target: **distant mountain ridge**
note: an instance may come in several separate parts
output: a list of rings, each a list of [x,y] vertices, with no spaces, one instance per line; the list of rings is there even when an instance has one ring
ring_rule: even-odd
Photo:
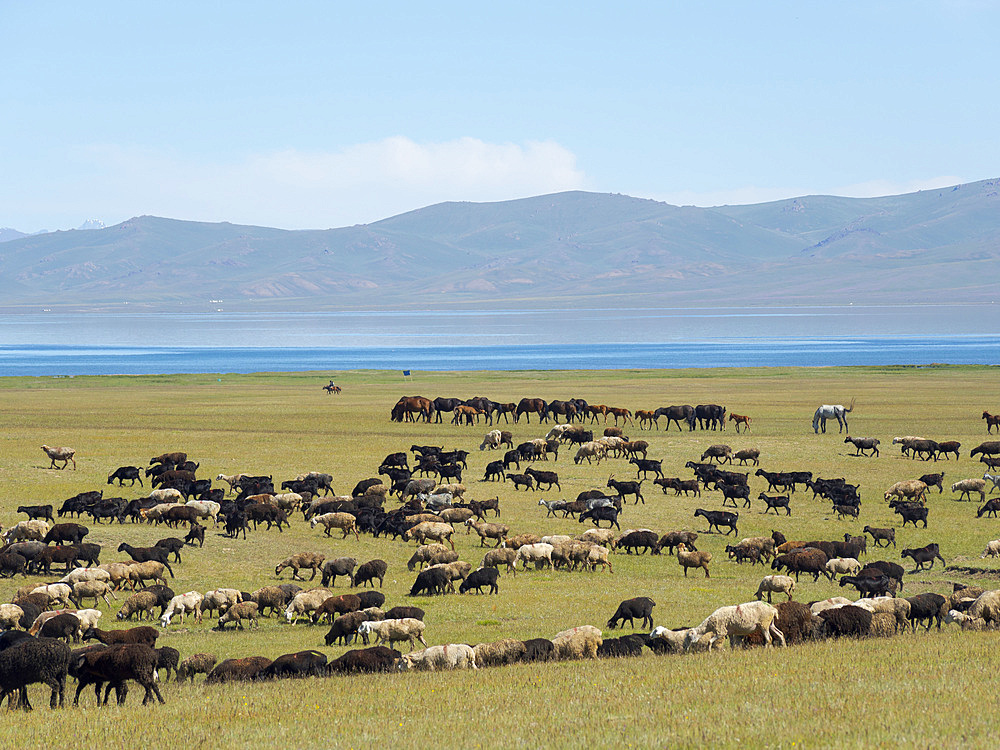
[[[811,195],[762,204],[708,208],[682,207],[627,196],[576,191],[494,203],[442,203],[368,224],[336,229],[290,231],[264,227],[181,221],[143,215],[111,227],[24,236],[0,244],[0,266],[7,306],[32,305],[104,308],[125,302],[156,308],[210,308],[222,299],[228,310],[263,302],[289,309],[332,309],[340,307],[397,307],[485,302],[585,306],[600,298],[609,304],[658,303],[697,304],[971,302],[995,301],[1000,291],[996,262],[1000,253],[1000,179],[871,200]]]

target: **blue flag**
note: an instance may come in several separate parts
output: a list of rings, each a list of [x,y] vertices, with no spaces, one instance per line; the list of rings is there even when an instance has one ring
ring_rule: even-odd
[[[409,370],[403,370],[402,372],[403,376],[407,377],[411,375],[411,371]]]

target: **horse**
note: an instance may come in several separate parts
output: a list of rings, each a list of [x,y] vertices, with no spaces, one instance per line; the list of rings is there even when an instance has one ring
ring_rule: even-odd
[[[614,415],[616,427],[620,416],[623,420],[623,424],[628,422],[632,422],[632,414],[629,409],[621,407],[607,407],[607,414]]]
[[[391,411],[391,420],[397,422],[407,421],[412,422],[416,421],[413,415],[418,414],[425,420],[423,421],[430,423],[434,410],[433,404],[430,399],[420,396],[404,397],[400,398]]]
[[[442,412],[452,412],[457,406],[464,405],[464,400],[457,398],[451,398],[437,397],[432,402],[433,408],[436,413],[435,419],[435,423],[442,423]]]
[[[987,411],[984,410],[982,417],[987,423],[988,434],[991,433],[993,427],[997,427],[1000,433],[1000,414],[996,415],[991,414]]]
[[[848,428],[846,414],[852,411],[854,406],[853,398],[850,407],[845,407],[842,405],[823,405],[818,408],[814,414],[813,421],[814,432],[818,434],[821,428],[824,435],[826,431],[826,421],[829,419],[837,419],[839,427],[839,433]]]
[[[681,420],[685,421],[689,427],[689,431],[694,431],[697,422],[695,408],[690,405],[673,405],[668,407],[661,407],[655,410],[654,415],[657,419],[660,416],[666,416],[667,419],[666,430],[669,431],[669,426],[671,421],[676,422],[679,431],[681,428]]]
[[[342,393],[342,388],[336,385],[335,385],[334,381],[330,380],[329,384],[322,387],[329,395],[338,394]]]
[[[724,430],[726,415],[726,411],[725,407],[714,404],[703,404],[695,407],[696,418],[702,431],[711,428],[714,432],[718,426],[718,430]]]
[[[548,414],[552,416],[554,421],[558,424],[558,416],[564,416],[567,424],[572,422],[577,413],[577,408],[575,404],[569,401],[554,400],[548,406]]]
[[[588,405],[588,406],[586,411],[590,418],[592,424],[596,422],[599,415],[604,416],[604,422],[606,425],[608,411],[608,407],[605,405]]]
[[[547,416],[548,406],[545,400],[538,398],[522,398],[518,404],[514,416],[515,422],[519,422],[519,418],[523,413],[526,417],[526,419],[530,424],[530,413],[537,413],[539,416],[539,422],[547,421]]]
[[[640,429],[644,429],[654,425],[655,425],[658,430],[658,421],[657,423],[658,416],[651,411],[647,410],[637,410],[634,415],[638,420]]]
[[[741,424],[745,428],[746,432],[750,432],[750,427],[751,417],[746,415],[742,415],[731,412],[729,414],[729,421],[735,422],[736,432],[739,433]]]

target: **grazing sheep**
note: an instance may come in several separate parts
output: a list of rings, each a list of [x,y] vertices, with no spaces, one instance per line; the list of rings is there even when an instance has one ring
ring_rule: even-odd
[[[396,620],[370,621],[363,622],[358,629],[358,633],[364,637],[373,633],[376,637],[375,645],[386,643],[390,645],[395,642],[409,641],[411,652],[417,640],[426,647],[427,645],[423,637],[425,626],[422,621],[410,618],[405,618]]]
[[[884,499],[888,502],[893,496],[901,499],[924,500],[928,488],[925,482],[913,479],[898,482],[892,485],[884,494]]]
[[[522,562],[524,570],[527,570],[529,562],[534,564],[536,569],[540,569],[547,566],[552,569],[552,558],[553,546],[549,544],[539,543],[529,544],[518,548],[516,561]]]
[[[844,637],[851,637],[858,638],[868,636],[870,631],[873,614],[866,609],[852,605],[827,609],[819,613],[819,617],[824,620],[820,630],[822,635],[833,638]]]
[[[72,585],[72,593],[70,597],[74,604],[78,607],[82,606],[83,599],[94,598],[96,607],[98,598],[103,598],[106,603],[110,606],[111,602],[108,597],[117,600],[110,584],[104,581],[78,581]]]
[[[318,623],[320,619],[326,618],[328,624],[332,624],[335,616],[357,611],[361,609],[361,599],[352,593],[328,598],[312,613],[311,619],[314,624]]]
[[[790,576],[778,575],[767,575],[761,581],[755,595],[758,600],[762,600],[763,594],[767,593],[768,603],[772,602],[771,593],[783,593],[787,595],[789,601],[792,601],[792,591],[794,590],[796,583]]]
[[[377,578],[381,589],[383,585],[384,579],[388,567],[386,561],[379,559],[374,559],[361,564],[351,578],[351,587],[356,587],[371,584],[374,588],[374,582]]]
[[[614,542],[615,534],[610,528],[606,529],[595,528],[587,530],[575,538],[580,541],[593,543],[608,547],[612,546]]]
[[[166,628],[170,623],[173,616],[180,615],[180,622],[183,624],[185,614],[194,613],[196,622],[200,622],[202,618],[201,606],[204,598],[202,594],[196,591],[191,591],[184,594],[174,596],[169,602],[166,610],[160,619],[160,626]]]
[[[526,651],[522,657],[522,661],[527,662],[550,661],[555,659],[555,649],[554,644],[550,640],[542,638],[536,638],[524,641]]]
[[[294,625],[298,618],[302,615],[311,613],[321,606],[324,601],[334,595],[328,589],[322,588],[315,588],[310,590],[297,593],[287,606],[285,610],[285,617],[286,621]]]
[[[224,630],[227,623],[235,622],[238,629],[244,630],[243,620],[248,620],[250,624],[251,628],[258,626],[258,606],[256,602],[241,602],[230,607],[219,617],[217,625],[217,630]]]
[[[597,627],[585,625],[558,632],[552,641],[557,658],[564,659],[596,658],[598,650],[603,641],[602,633]]]
[[[634,628],[634,618],[642,618],[641,627],[652,628],[653,624],[652,609],[656,606],[654,601],[648,597],[638,597],[621,601],[613,616],[607,621],[607,628],[614,629],[621,623],[623,627],[626,618],[629,622],[629,626]]]
[[[397,669],[401,671],[420,670],[430,671],[460,669],[478,669],[476,662],[474,649],[466,644],[449,644],[445,645],[429,647],[421,651],[402,655],[397,664]]]
[[[244,597],[245,602],[248,600],[257,603],[259,616],[265,616],[268,614],[267,610],[270,610],[270,614],[277,614],[283,611],[287,605],[289,600],[283,588],[276,586],[265,586],[251,593],[249,599]]]
[[[49,605],[57,605],[68,608],[71,603],[70,598],[72,593],[72,589],[68,584],[55,583],[35,587],[30,593],[35,594],[43,594],[48,597]]]
[[[990,629],[991,625],[985,619],[978,617],[972,617],[965,613],[953,609],[948,611],[944,619],[945,624],[958,623],[962,630],[979,631],[984,631]]]
[[[409,592],[409,596],[417,596],[425,593],[428,595],[443,595],[449,592],[454,593],[454,587],[448,572],[441,568],[431,568],[420,571]]]
[[[970,617],[983,619],[988,623],[995,625],[1000,623],[1000,591],[993,590],[984,592],[970,605],[966,612]]]
[[[760,633],[767,647],[771,646],[773,637],[777,637],[781,645],[785,646],[784,634],[778,629],[775,622],[779,612],[776,608],[761,601],[754,601],[744,604],[721,607],[716,610],[697,627],[689,629],[684,642],[684,650],[688,651],[707,635],[709,652],[718,641],[726,637],[730,640],[731,647],[735,647],[738,640],[754,632]]]
[[[204,674],[207,676],[215,666],[217,659],[215,655],[203,653],[198,653],[185,658],[179,662],[176,671],[176,681],[183,682],[189,679],[193,683],[195,674]]]
[[[17,628],[21,620],[24,616],[24,611],[19,605],[5,603],[0,605],[0,629],[5,630],[13,630]]]
[[[200,606],[200,610],[203,616],[206,612],[218,611],[221,615],[228,609],[243,600],[242,594],[238,589],[226,588],[221,588],[206,592]]]
[[[853,558],[838,558],[829,559],[825,566],[828,578],[831,580],[837,575],[857,575],[862,566],[859,561]]]
[[[256,678],[264,669],[271,664],[271,660],[265,657],[248,657],[240,659],[227,659],[213,668],[206,678],[206,684],[214,684],[238,681],[250,681]]]
[[[368,648],[349,651],[328,663],[328,671],[346,674],[389,672],[394,666],[401,656],[400,652],[383,646],[376,646]]]
[[[887,614],[892,616],[896,622],[895,631],[905,631],[908,624],[911,610],[909,602],[905,599],[888,596],[864,598],[854,602],[853,606],[864,608],[875,614]]]
[[[981,557],[982,558],[1000,556],[1000,540],[993,540],[988,542]]]
[[[348,581],[352,580],[354,570],[358,563],[355,558],[346,556],[325,561],[321,568],[322,575],[321,582],[322,587],[334,587],[337,576],[342,576],[347,577]]]
[[[705,570],[706,578],[710,578],[710,574],[708,565],[712,559],[711,553],[704,551],[688,551],[684,542],[677,545],[677,557],[686,577],[689,568],[701,568]]]
[[[481,568],[499,568],[500,565],[505,565],[507,572],[512,573],[516,576],[516,566],[518,550],[507,548],[500,548],[487,551],[481,563]]]
[[[951,485],[951,492],[961,492],[959,500],[972,500],[970,493],[978,493],[980,496],[980,501],[985,503],[987,482],[980,478],[971,478],[962,480]]]
[[[312,569],[312,574],[309,580],[313,580],[325,559],[325,555],[318,553],[298,553],[287,558],[278,564],[275,569],[275,575],[280,577],[281,572],[288,567],[293,570],[292,580],[306,580],[299,576],[299,569]]]
[[[143,619],[143,614],[148,619],[153,619],[153,609],[159,604],[159,599],[156,594],[146,591],[141,591],[132,594],[124,601],[116,616],[120,620],[130,620],[133,616],[138,615],[138,619]]]
[[[71,656],[70,648],[60,641],[52,639],[26,638],[0,652],[0,703],[15,691],[19,692],[23,710],[30,710],[31,706],[28,700],[27,686],[39,682],[45,683],[51,688],[50,707],[64,706],[65,690],[65,683]]]
[[[84,640],[95,639],[108,646],[138,643],[144,644],[153,649],[160,632],[150,626],[139,626],[126,630],[115,630],[107,631],[94,627],[85,632],[83,636]]]
[[[342,539],[347,537],[349,533],[355,533],[356,540],[360,539],[356,523],[356,517],[349,513],[334,512],[332,513],[327,513],[313,517],[310,522],[310,527],[314,528],[321,523],[325,528],[325,536],[331,536],[332,529],[337,529],[342,530],[343,534]]]
[[[473,648],[476,663],[478,667],[506,666],[521,661],[527,650],[523,641],[506,638],[494,642],[477,644]]]
[[[407,564],[407,570],[414,571],[419,563],[421,569],[427,564],[436,564],[440,562],[451,562],[458,559],[458,553],[448,549],[445,545],[435,543],[418,547],[410,559]],[[434,559],[438,554],[453,556],[452,560]]]

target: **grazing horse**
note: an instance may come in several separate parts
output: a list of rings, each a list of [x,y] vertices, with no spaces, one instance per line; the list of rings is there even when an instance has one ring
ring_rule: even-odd
[[[487,424],[492,426],[493,420],[493,413],[497,406],[493,401],[486,397],[476,396],[465,401],[466,405],[479,410],[480,414],[484,417]]]
[[[400,398],[391,411],[391,420],[398,422],[408,421],[412,422],[416,421],[413,415],[418,414],[423,418],[425,422],[430,422],[434,411],[433,403],[430,399],[420,396],[404,397]]]
[[[338,394],[342,393],[342,388],[336,385],[333,380],[330,380],[329,384],[322,387],[329,395]]]
[[[735,422],[736,432],[739,433],[741,424],[745,428],[746,432],[750,432],[751,417],[746,415],[741,415],[730,412],[729,417],[730,421]]]
[[[850,407],[846,407],[842,405],[823,405],[818,408],[814,414],[813,421],[814,432],[817,434],[822,430],[825,435],[826,429],[826,421],[829,419],[837,419],[839,427],[839,433],[848,428],[846,414],[852,411],[854,406],[853,398]]]
[[[681,428],[681,420],[685,421],[689,427],[689,431],[694,431],[697,422],[696,417],[696,411],[694,407],[690,405],[673,405],[668,407],[660,407],[654,413],[654,417],[666,416],[667,420],[666,430],[669,431],[669,426],[672,421],[676,423],[679,431]]]
[[[522,414],[526,415],[526,419],[530,424],[530,413],[538,413],[540,421],[546,421],[548,406],[545,400],[538,398],[522,398],[518,404],[515,411],[515,422],[519,422],[519,419]]]
[[[996,415],[991,414],[987,411],[983,411],[982,418],[987,421],[988,434],[991,433],[993,427],[997,427],[1000,433],[1000,414]]]
[[[548,404],[548,415],[552,415],[555,422],[558,423],[558,416],[564,416],[567,424],[572,422],[577,413],[577,407],[573,402],[567,401],[555,400]]]

